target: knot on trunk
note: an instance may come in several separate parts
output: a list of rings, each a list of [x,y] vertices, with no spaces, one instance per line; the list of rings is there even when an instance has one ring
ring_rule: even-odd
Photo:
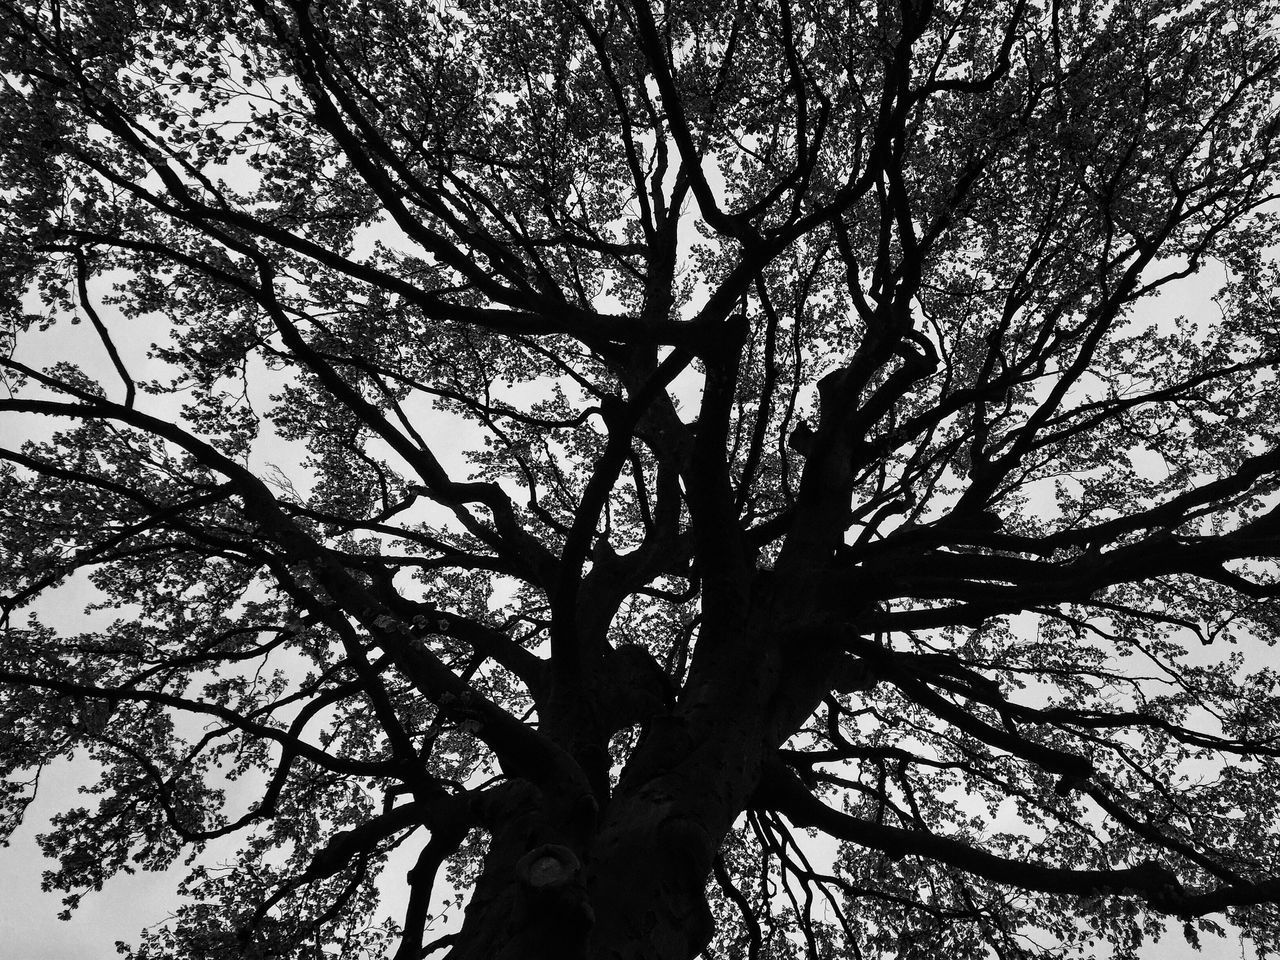
[[[516,869],[517,876],[521,883],[535,891],[545,891],[566,886],[571,883],[581,870],[581,862],[569,848],[558,844],[545,844],[528,852],[517,862]]]
[[[574,941],[585,936],[595,922],[594,910],[588,900],[582,874],[582,863],[569,847],[558,844],[544,844],[529,851],[516,862],[515,871],[518,887],[514,918],[517,924],[535,932],[545,931],[548,944],[564,937]]]

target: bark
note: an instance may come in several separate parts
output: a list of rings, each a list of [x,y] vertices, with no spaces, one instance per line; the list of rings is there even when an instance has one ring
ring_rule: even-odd
[[[555,829],[538,810],[511,818],[494,838],[450,960],[678,960],[692,960],[708,942],[713,931],[704,889],[719,838],[695,820],[681,815],[672,801],[646,790],[647,796],[614,800],[607,819],[576,850],[567,843],[537,842],[554,832],[566,837],[572,830]]]
[[[490,849],[450,960],[690,960],[709,943],[714,930],[705,892],[718,846],[757,792],[769,758],[814,710],[829,686],[838,651],[828,631],[796,628],[813,620],[820,584],[812,578],[757,575],[743,592],[751,598],[703,636],[703,665],[688,678],[678,704],[672,704],[657,665],[625,648],[610,657],[612,678],[594,712],[612,727],[644,719],[643,731],[614,790],[556,797],[554,785],[512,791],[489,815]],[[582,736],[565,728],[562,740]]]

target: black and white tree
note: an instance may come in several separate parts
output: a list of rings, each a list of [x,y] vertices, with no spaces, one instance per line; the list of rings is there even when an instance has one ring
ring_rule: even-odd
[[[1277,4],[1171,0],[956,2],[331,0],[4,0],[0,17],[0,236],[5,437],[0,456],[0,747],[3,829],[19,823],[39,769],[76,751],[101,765],[92,800],[55,817],[43,841],[70,907],[119,871],[191,864],[173,922],[146,933],[132,957],[538,958],[1126,957],[1171,924],[1191,941],[1232,927],[1266,955],[1280,951],[1280,678],[1265,659],[1280,630],[1280,316],[1275,249],[1280,51]],[[79,632],[41,621],[76,583],[98,598]],[[385,921],[379,870],[410,852],[404,913]],[[430,934],[452,889],[466,906],[443,941]],[[37,361],[43,341],[77,345],[60,363]]]

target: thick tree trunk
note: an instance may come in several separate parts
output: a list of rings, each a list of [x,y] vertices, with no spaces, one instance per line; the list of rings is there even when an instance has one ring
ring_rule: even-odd
[[[674,811],[672,802],[650,796],[617,800],[588,842],[577,850],[565,843],[536,843],[549,829],[535,815],[523,821],[517,817],[493,841],[481,877],[449,960],[693,960],[711,938],[711,918],[704,891],[714,851],[722,837]]]
[[[702,950],[714,932],[704,890],[714,855],[727,824],[706,825],[685,814],[660,795],[649,793],[618,805],[593,846],[593,856],[587,872],[587,889],[597,917],[589,942],[589,958],[625,960],[690,960]]]
[[[816,707],[828,685],[838,650],[833,644],[795,626],[809,621],[814,584],[790,582],[758,591],[738,617],[740,632],[730,637],[705,637],[701,668],[713,661],[713,668],[692,672],[675,710],[653,714],[617,785],[600,810],[587,797],[552,797],[531,787],[524,801],[490,821],[493,842],[450,960],[693,960],[714,934],[705,892],[716,850],[757,789],[765,762]],[[636,670],[622,674],[632,686],[640,681]],[[610,696],[615,701],[629,685],[623,683]],[[777,624],[791,625],[784,637]]]

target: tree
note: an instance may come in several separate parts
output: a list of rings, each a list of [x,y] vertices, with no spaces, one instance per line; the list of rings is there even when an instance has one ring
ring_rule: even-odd
[[[3,3],[4,410],[10,443],[1,451],[3,828],[15,828],[43,765],[80,750],[102,765],[94,803],[57,816],[44,840],[69,907],[116,872],[194,857],[179,913],[130,952],[135,958],[371,956],[476,958],[1039,957],[1133,951],[1172,920],[1193,943],[1224,915],[1265,954],[1280,950],[1280,699],[1262,654],[1280,630],[1280,414],[1276,196],[1277,4],[1168,0],[818,3],[812,0],[431,2],[8,0]],[[374,878],[397,847],[415,852],[403,916],[383,923]],[[41,620],[68,583],[90,583],[99,599],[80,632]],[[431,944],[445,876],[468,900],[458,930]],[[29,354],[52,335],[76,355],[46,366]],[[1221,277],[1213,302],[1178,291]]]

